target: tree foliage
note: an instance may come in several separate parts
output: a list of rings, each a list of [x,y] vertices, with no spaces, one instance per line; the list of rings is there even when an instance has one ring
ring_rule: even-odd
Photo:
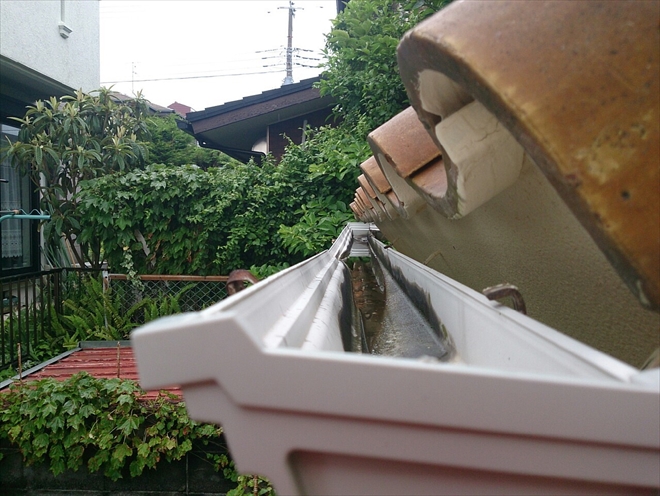
[[[141,167],[147,158],[147,149],[142,140],[149,136],[144,117],[146,110],[146,101],[139,96],[130,102],[118,104],[114,101],[110,90],[103,89],[93,94],[85,94],[80,90],[73,96],[64,96],[60,99],[53,97],[47,101],[37,101],[34,106],[30,106],[22,119],[15,118],[21,126],[17,141],[8,145],[7,152],[17,166],[30,177],[41,198],[41,208],[52,216],[49,225],[50,242],[57,242],[63,234],[72,246],[82,230],[79,208],[78,193],[82,183],[115,172],[119,173]],[[80,251],[74,251],[77,263],[83,265],[87,262],[96,267],[101,263],[101,245],[94,239],[88,239]]]
[[[396,48],[402,36],[422,20],[448,4],[452,0],[411,0],[405,1],[379,0],[351,0],[334,21],[332,30],[328,36],[325,51],[327,57],[326,70],[320,85],[321,94],[334,96],[339,102],[336,110],[350,127],[362,121],[370,130],[381,125],[409,105],[404,86],[399,76],[396,57]]]
[[[147,118],[146,122],[150,135],[150,139],[146,144],[149,152],[147,164],[189,165],[193,164],[205,169],[238,162],[221,152],[197,146],[195,138],[177,127],[177,117],[173,114],[165,116],[154,116]]]
[[[84,227],[80,235],[83,240],[99,239],[104,246],[106,259],[113,270],[126,264],[127,257],[138,273],[162,273],[225,274],[236,268],[249,268],[253,266],[291,264],[323,249],[352,216],[348,207],[359,164],[369,152],[365,142],[355,142],[340,129],[329,129],[312,134],[304,145],[291,145],[278,165],[269,157],[262,165],[235,163],[205,171],[194,166],[151,165],[142,170],[110,175],[82,183],[79,195]]]

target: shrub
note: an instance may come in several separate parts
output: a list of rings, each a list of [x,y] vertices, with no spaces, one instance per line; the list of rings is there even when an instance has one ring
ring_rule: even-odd
[[[184,403],[165,391],[156,399],[144,400],[142,391],[134,381],[122,379],[96,379],[83,371],[62,382],[51,378],[34,381],[13,383],[9,391],[0,395],[0,437],[19,449],[27,465],[47,463],[54,476],[69,470],[76,471],[85,466],[90,473],[100,472],[114,481],[127,475],[134,477],[141,475],[145,468],[154,469],[159,463],[180,460],[193,449],[193,444],[214,447],[204,456],[228,479],[237,483],[237,487],[228,492],[228,496],[240,496],[253,493],[255,489],[262,495],[274,495],[274,491],[268,480],[255,476],[238,474],[230,457],[217,451],[226,448],[221,438],[222,428],[214,425],[198,423],[188,417]]]
[[[62,234],[73,247],[75,239],[80,246],[81,220],[79,213],[78,191],[82,183],[112,172],[121,172],[142,166],[147,156],[147,150],[142,140],[149,136],[145,121],[146,101],[139,96],[127,103],[116,103],[110,90],[103,89],[91,94],[85,94],[80,90],[73,96],[53,97],[47,101],[37,101],[34,106],[30,106],[22,119],[15,118],[21,125],[17,141],[7,147],[8,155],[25,174],[29,174],[34,186],[40,193],[42,209],[51,215],[51,222],[46,224],[45,233],[51,244],[59,246],[59,239]],[[88,263],[98,268],[102,262],[100,244],[89,238],[81,249],[72,251],[80,267]]]
[[[222,432],[221,428],[206,424],[198,424],[187,417],[184,402],[174,402],[166,395],[147,401],[140,398],[143,393],[133,381],[118,379],[96,379],[83,372],[63,381],[48,379],[30,382],[14,382],[9,392],[0,395],[2,406],[0,436],[19,448],[28,464],[47,462],[55,476],[67,469],[78,470],[85,461],[90,472],[100,471],[114,480],[121,478],[123,466],[129,466],[131,477],[141,474],[145,467],[153,469],[160,460],[172,461],[180,459],[192,449],[192,441],[198,439],[205,441],[216,440]]]

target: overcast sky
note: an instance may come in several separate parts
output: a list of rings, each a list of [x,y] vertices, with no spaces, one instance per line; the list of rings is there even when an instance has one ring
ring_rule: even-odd
[[[165,106],[177,101],[199,110],[279,87],[286,75],[285,66],[288,20],[288,0],[200,0],[100,0],[101,84],[130,95],[141,89],[145,97],[154,103]],[[298,0],[294,2],[293,41],[297,64],[317,67],[332,19],[336,16],[336,0]],[[294,82],[320,74],[320,68],[293,65]]]

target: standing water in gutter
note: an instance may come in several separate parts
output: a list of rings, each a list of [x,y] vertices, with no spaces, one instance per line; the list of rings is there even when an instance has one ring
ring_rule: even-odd
[[[360,318],[362,336],[360,350],[365,353],[407,358],[415,358],[428,357],[443,361],[449,361],[455,356],[455,350],[450,338],[441,324],[439,329],[435,329],[413,303],[406,293],[387,270],[383,270],[376,257],[372,256],[369,261],[357,260],[353,263],[352,276],[354,297]]]

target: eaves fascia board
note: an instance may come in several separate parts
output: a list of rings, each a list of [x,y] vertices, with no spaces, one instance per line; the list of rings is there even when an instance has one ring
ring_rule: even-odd
[[[20,91],[27,93],[26,88],[28,91],[44,93],[37,98],[47,98],[50,96],[57,96],[65,94],[72,94],[76,91],[67,85],[38,72],[3,55],[0,55],[0,83],[4,95],[6,86],[12,86],[15,84],[20,84]],[[33,103],[29,99],[26,103]]]
[[[192,125],[195,134],[207,131],[242,121],[285,110],[314,100],[325,101],[319,94],[317,89],[313,88],[309,88],[305,90],[282,96],[276,99],[267,100],[253,105],[237,108],[230,112],[226,112],[218,115],[201,120],[188,120]],[[331,105],[331,100],[327,99],[328,104],[319,105],[320,108]]]
[[[53,96],[59,97],[66,94],[74,94],[74,89],[58,81],[36,71],[5,56],[0,54],[0,119],[4,123],[12,123],[7,118],[12,117],[22,117],[25,113],[25,106],[33,105],[35,101],[49,98]]]
[[[275,89],[265,91],[259,94],[245,97],[240,100],[232,101],[200,111],[185,114],[188,121],[193,122],[230,112],[234,110],[273,100],[295,93],[304,91],[312,88],[314,83],[320,81],[320,77],[314,77],[290,85],[286,85]]]

